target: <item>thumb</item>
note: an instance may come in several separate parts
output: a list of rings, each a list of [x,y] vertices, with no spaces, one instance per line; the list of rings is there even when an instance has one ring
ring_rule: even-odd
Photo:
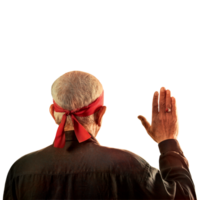
[[[144,115],[140,114],[137,114],[135,117],[135,119],[142,123],[144,120]]]
[[[140,115],[138,116],[138,120],[139,118],[145,128],[147,132],[148,132],[151,125],[149,123],[146,119],[146,118]]]

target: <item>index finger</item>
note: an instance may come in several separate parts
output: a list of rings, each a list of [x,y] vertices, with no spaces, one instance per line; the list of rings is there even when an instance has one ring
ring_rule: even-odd
[[[158,90],[154,90],[152,94],[152,102],[150,102],[150,117],[152,120],[154,116],[157,115],[158,115],[158,94],[159,94]]]
[[[159,106],[159,112],[161,113],[165,113],[166,105],[166,92],[165,87],[163,87],[160,89],[160,93]]]

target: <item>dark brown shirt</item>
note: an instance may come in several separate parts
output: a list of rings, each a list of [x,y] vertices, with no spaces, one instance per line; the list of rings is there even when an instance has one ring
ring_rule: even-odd
[[[197,199],[195,191],[195,187],[189,169],[189,164],[182,151],[177,140],[173,139],[165,140],[158,145],[161,154],[159,160],[160,170],[151,166],[142,158],[136,154],[130,151],[106,147],[100,145],[97,140],[93,137],[83,143],[79,143],[76,138],[74,131],[65,131],[66,139],[65,148],[54,148],[53,144],[42,149],[23,156],[16,161],[11,167],[8,173],[4,189],[3,200],[27,200],[84,199],[162,199]]]

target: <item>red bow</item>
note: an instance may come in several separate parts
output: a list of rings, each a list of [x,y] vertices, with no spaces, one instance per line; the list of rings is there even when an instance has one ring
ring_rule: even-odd
[[[64,126],[66,121],[67,115],[71,115],[72,120],[74,127],[75,134],[79,143],[83,142],[89,139],[91,136],[86,130],[77,120],[74,116],[74,115],[84,117],[84,116],[88,116],[96,112],[103,106],[104,102],[104,91],[103,91],[99,98],[98,98],[93,102],[87,106],[84,107],[77,110],[70,110],[72,111],[65,110],[55,103],[54,99],[53,101],[54,105],[54,110],[57,112],[65,112],[65,114],[64,114],[57,130],[56,136],[54,142],[54,147],[59,148],[63,148],[65,145],[65,141]]]

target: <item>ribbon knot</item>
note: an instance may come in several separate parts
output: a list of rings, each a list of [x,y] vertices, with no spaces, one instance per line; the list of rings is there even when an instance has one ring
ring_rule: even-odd
[[[54,147],[59,148],[63,148],[65,145],[65,139],[64,128],[67,117],[67,115],[71,115],[72,120],[74,127],[75,134],[79,143],[83,142],[91,138],[91,134],[89,134],[85,128],[79,123],[75,117],[75,115],[78,116],[85,117],[83,116],[88,116],[96,112],[103,106],[104,102],[104,91],[103,91],[99,98],[98,98],[93,102],[90,104],[89,105],[77,110],[70,110],[72,111],[65,110],[55,103],[54,99],[53,101],[54,105],[54,110],[57,112],[65,112],[65,114],[64,114],[57,130],[56,136],[54,142]]]

